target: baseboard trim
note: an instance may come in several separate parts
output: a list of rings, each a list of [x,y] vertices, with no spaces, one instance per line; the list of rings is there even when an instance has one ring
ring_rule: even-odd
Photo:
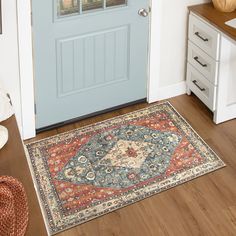
[[[181,81],[183,82],[178,83],[168,86],[162,87],[158,89],[156,89],[155,95],[148,99],[149,104],[150,103],[162,100],[171,98],[177,96],[181,95],[186,94],[186,81]]]

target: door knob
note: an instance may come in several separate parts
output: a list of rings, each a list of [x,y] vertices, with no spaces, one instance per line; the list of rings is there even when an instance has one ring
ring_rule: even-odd
[[[143,17],[147,17],[149,13],[148,12],[146,9],[143,8],[139,10],[138,13],[139,15]]]

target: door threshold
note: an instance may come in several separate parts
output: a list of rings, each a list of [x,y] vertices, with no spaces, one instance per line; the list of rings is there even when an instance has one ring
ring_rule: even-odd
[[[44,127],[37,129],[36,130],[36,134],[38,134],[42,132],[47,131],[64,126],[65,125],[72,124],[70,123],[75,123],[81,120],[93,117],[107,113],[123,108],[134,105],[140,103],[146,102],[147,100],[147,98],[142,98],[144,99],[141,99],[131,102],[120,105],[110,108],[102,110],[97,112],[91,113],[87,115],[82,116],[68,120],[58,123]]]

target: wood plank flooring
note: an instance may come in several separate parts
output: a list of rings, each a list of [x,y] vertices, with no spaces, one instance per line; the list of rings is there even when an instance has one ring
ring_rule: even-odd
[[[227,167],[161,193],[154,196],[91,221],[61,233],[57,236],[173,236],[216,236],[230,236],[236,235],[236,119],[216,126],[212,121],[212,113],[194,96],[183,95],[169,100],[177,110],[192,126],[199,134],[227,164]],[[33,141],[66,131],[129,112],[148,106],[147,104],[143,103],[91,118],[66,126],[39,134]],[[35,198],[35,194],[32,192],[33,209],[31,209],[31,217],[30,226],[27,233],[28,236],[42,236],[46,235],[38,205]],[[32,180],[27,176],[27,182],[32,189]],[[25,166],[16,170],[20,172],[25,170]]]

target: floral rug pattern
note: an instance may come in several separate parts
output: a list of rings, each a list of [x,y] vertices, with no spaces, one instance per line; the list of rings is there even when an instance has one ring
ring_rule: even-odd
[[[30,167],[49,234],[54,234],[87,221],[175,186],[225,166],[222,161],[196,133],[168,102],[166,102],[98,123],[55,136],[26,145]]]

